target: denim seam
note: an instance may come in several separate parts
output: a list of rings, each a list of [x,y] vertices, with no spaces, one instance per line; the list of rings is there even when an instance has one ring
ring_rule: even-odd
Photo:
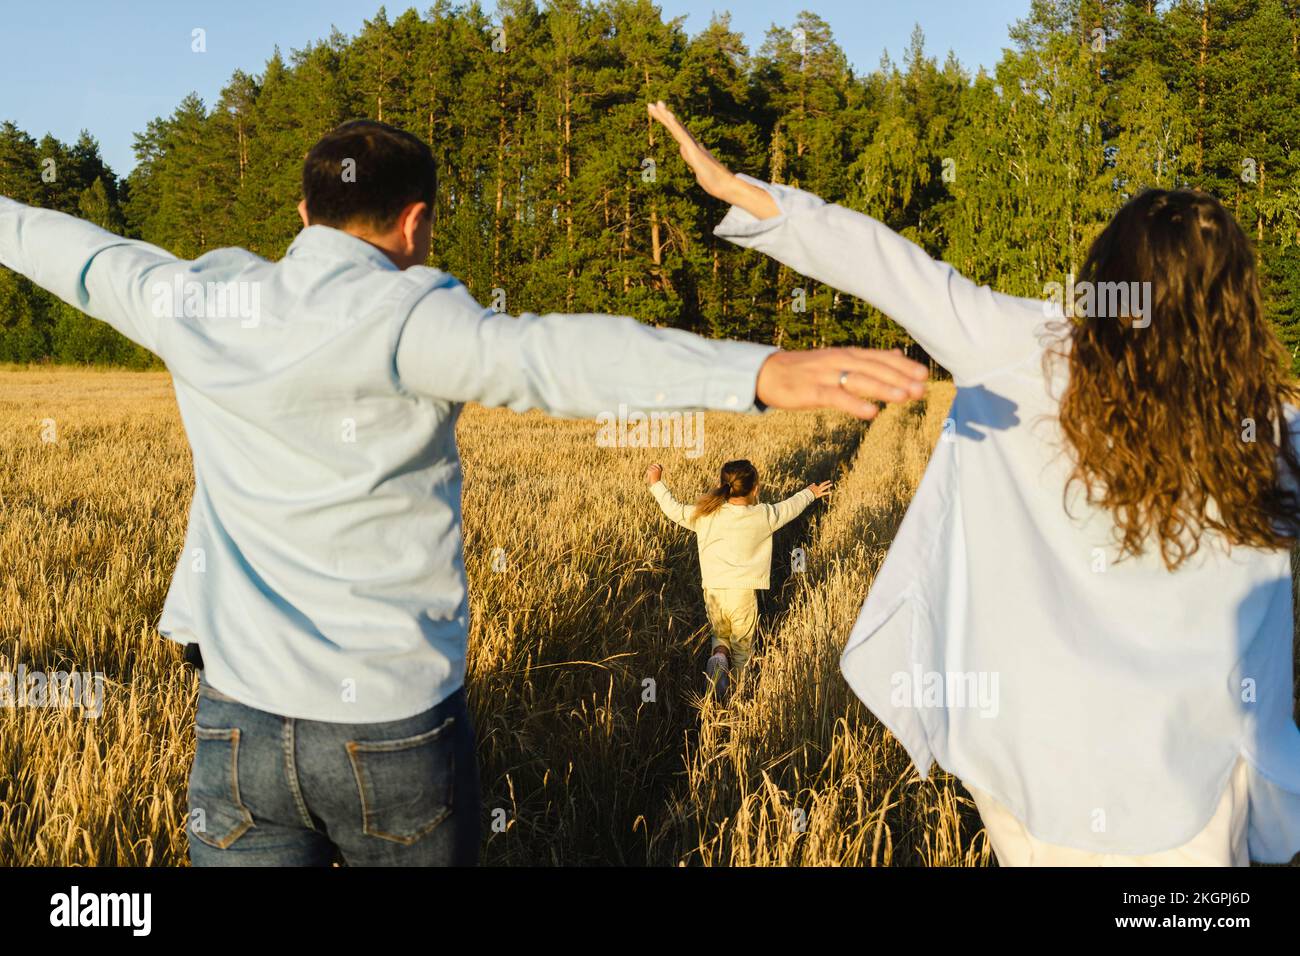
[[[291,718],[282,718],[282,747],[285,759],[286,780],[304,824],[307,828],[314,831],[317,829],[306,805],[302,794],[298,777],[294,753],[295,747],[295,721]]]

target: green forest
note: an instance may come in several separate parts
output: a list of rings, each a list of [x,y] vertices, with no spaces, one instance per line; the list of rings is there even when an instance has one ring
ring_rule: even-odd
[[[302,50],[276,55],[256,75],[237,71],[214,104],[191,95],[135,136],[137,167],[123,179],[109,169],[88,132],[72,145],[0,125],[0,195],[74,214],[189,258],[232,244],[277,259],[297,234],[301,159],[319,136],[346,118],[371,117],[409,129],[431,143],[440,176],[431,264],[457,275],[481,302],[520,312],[593,311],[632,315],[646,322],[797,348],[824,344],[909,345],[905,332],[868,306],[712,237],[723,211],[694,185],[670,140],[646,118],[645,102],[663,98],[734,169],[806,189],[880,219],[975,280],[1009,293],[1034,296],[1078,269],[1088,244],[1119,205],[1146,186],[1200,188],[1220,197],[1257,242],[1271,315],[1295,362],[1300,327],[1300,0],[1033,0],[994,67],[974,73],[954,59],[929,56],[918,28],[899,62],[885,55],[872,73],[855,74],[824,20],[807,11],[750,50],[724,15],[692,37],[648,0],[504,0],[495,11],[440,1],[425,12],[377,13],[354,38],[337,32]],[[110,331],[0,268],[0,360],[149,364],[156,360]]]

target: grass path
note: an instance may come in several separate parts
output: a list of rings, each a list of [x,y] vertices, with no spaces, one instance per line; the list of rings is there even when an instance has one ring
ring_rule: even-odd
[[[948,781],[915,782],[895,746],[850,695],[835,666],[839,650],[920,473],[947,403],[941,388],[928,405],[889,409],[869,430],[837,414],[708,415],[706,452],[598,448],[592,424],[469,408],[458,427],[465,464],[465,557],[471,585],[470,696],[479,738],[489,829],[483,861],[502,865],[982,862],[959,793]],[[102,671],[107,693],[101,718],[58,709],[0,708],[0,865],[183,865],[185,790],[193,743],[195,677],[154,629],[183,537],[192,481],[190,457],[166,374],[58,369],[0,370],[0,669]],[[726,711],[699,705],[706,631],[693,538],[661,517],[640,477],[651,460],[664,462],[670,487],[685,499],[711,484],[722,459],[749,456],[763,476],[767,501],[793,492],[814,479],[837,477],[837,493],[778,536],[774,582],[785,582],[765,602],[758,676]],[[789,553],[797,544],[807,548],[807,572],[788,575]],[[807,815],[803,832],[789,826],[795,807]]]
[[[660,857],[710,865],[986,865],[990,857],[977,814],[957,782],[941,772],[922,782],[902,749],[856,699],[839,673],[838,656],[938,439],[953,393],[950,385],[932,385],[926,403],[892,407],[873,425],[817,528],[805,574],[792,581],[787,610],[777,622],[758,661],[757,677],[729,707],[707,709],[674,805],[672,824],[659,834]]]

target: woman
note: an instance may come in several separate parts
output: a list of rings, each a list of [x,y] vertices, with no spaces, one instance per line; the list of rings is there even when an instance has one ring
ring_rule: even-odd
[[[676,500],[662,480],[663,466],[654,463],[647,471],[644,479],[662,511],[671,520],[696,534],[706,611],[712,632],[711,653],[705,669],[710,691],[725,700],[730,684],[740,676],[751,655],[758,618],[757,591],[769,589],[773,535],[796,518],[817,499],[829,495],[832,482],[814,483],[775,505],[758,504],[759,475],[752,463],[744,459],[726,462],[720,472],[719,483],[690,506]]]
[[[733,206],[715,233],[869,302],[898,321],[952,375],[958,388],[946,441],[941,441],[850,637],[840,667],[853,689],[904,745],[923,777],[936,761],[972,790],[998,860],[1005,864],[1242,864],[1287,861],[1300,849],[1300,734],[1294,722],[1290,548],[1298,530],[1297,461],[1290,420],[1295,393],[1263,313],[1253,252],[1239,227],[1213,197],[1188,191],[1144,193],[1122,208],[1094,244],[1082,273],[1080,305],[1013,298],[974,284],[875,220],[792,188],[736,176],[723,168],[659,102],[649,112],[671,132],[703,189]]]

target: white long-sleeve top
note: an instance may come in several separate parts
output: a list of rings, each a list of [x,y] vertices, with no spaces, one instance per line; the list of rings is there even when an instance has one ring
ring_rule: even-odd
[[[703,588],[769,589],[773,534],[800,515],[815,499],[813,492],[807,488],[776,504],[737,505],[727,502],[708,515],[698,515],[694,504],[685,504],[675,499],[661,479],[650,486],[650,491],[666,516],[676,523],[696,533]]]
[[[980,287],[875,220],[796,189],[749,180],[769,190],[781,214],[763,221],[733,207],[715,234],[767,254],[806,275],[865,300],[896,319],[952,375],[958,388],[946,428],[847,643],[840,667],[854,691],[905,747],[923,777],[934,763],[999,799],[1040,840],[1096,852],[1143,855],[1179,846],[1201,831],[1211,817],[1240,754],[1250,763],[1250,852],[1256,861],[1287,862],[1300,848],[1300,733],[1294,721],[1291,578],[1288,552],[1226,547],[1207,539],[1193,559],[1171,574],[1157,550],[1117,563],[1110,513],[1071,496],[1068,515],[1063,501],[1071,460],[1056,417],[1067,372],[1059,361],[1043,367],[1044,323],[1060,318],[1060,309]]]

